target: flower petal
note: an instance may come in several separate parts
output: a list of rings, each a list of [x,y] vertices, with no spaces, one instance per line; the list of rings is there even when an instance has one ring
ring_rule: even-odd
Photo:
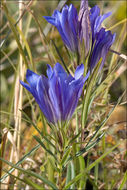
[[[47,75],[49,79],[50,79],[53,73],[52,67],[48,64],[47,65]]]
[[[51,104],[48,92],[49,88],[48,80],[45,76],[41,75],[43,76],[40,76],[39,81],[38,79],[37,89],[39,101],[40,101],[39,105],[46,118],[49,120],[47,121],[54,123],[54,111],[52,107],[52,104]]]
[[[91,70],[95,67],[98,62],[99,62],[100,58],[102,58],[102,62],[101,67],[101,69],[104,64],[106,58],[107,52],[108,54],[109,49],[113,43],[115,39],[115,34],[112,35],[110,31],[106,31],[104,30],[106,29],[102,28],[101,29],[97,34],[96,41],[92,54],[90,61],[90,66]]]
[[[24,82],[20,80],[20,84],[24,87],[30,92],[31,92],[31,90],[30,86],[26,83],[24,83]]]
[[[79,65],[76,69],[75,74],[74,76],[76,80],[78,79],[83,75],[84,71],[84,64]]]
[[[55,26],[57,25],[57,22],[55,17],[51,16],[43,16],[49,23]]]
[[[32,71],[28,69],[27,68],[26,78],[27,82],[31,85],[30,86],[34,88],[36,85],[39,78],[39,75],[38,75]]]
[[[99,32],[102,22],[113,13],[109,12],[103,15],[98,16],[95,21],[94,26],[94,33],[95,33]]]

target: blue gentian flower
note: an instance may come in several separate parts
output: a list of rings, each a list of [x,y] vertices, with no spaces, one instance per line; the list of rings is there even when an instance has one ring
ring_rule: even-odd
[[[100,9],[97,5],[95,6],[94,7],[90,9],[90,15],[89,15],[91,27],[92,33],[92,40],[93,44],[96,38],[97,33],[100,31],[102,22],[108,17],[111,15],[111,12],[109,12],[103,15],[100,15]]]
[[[52,69],[50,65],[47,65],[47,77],[43,75],[38,75],[30,70],[27,70],[26,77],[26,79],[29,84],[27,84],[21,81],[20,82],[34,97],[36,101],[39,105],[41,110],[44,114],[48,121],[52,123],[53,124],[57,124],[57,122],[59,122],[63,123],[63,121],[67,121],[71,118],[74,111],[78,103],[79,98],[81,94],[83,86],[89,75],[89,72],[84,79],[83,75],[84,71],[84,65],[82,64],[78,66],[75,72],[74,77],[66,73],[63,68],[59,63],[56,63],[55,67]]]
[[[68,48],[73,52],[79,51],[78,50],[78,16],[76,8],[71,4],[70,6],[65,5],[62,10],[61,13],[57,10],[55,10],[52,16],[44,16],[44,17],[46,20],[57,28],[61,36],[63,41]]]
[[[116,34],[114,34],[112,35],[110,31],[105,31],[104,27],[103,29],[102,27],[98,33],[96,33],[96,40],[94,44],[92,51],[91,49],[90,64],[90,70],[94,70],[93,69],[97,64],[102,57],[102,62],[100,68],[101,70],[103,66],[106,58],[107,52],[108,54],[109,49],[113,43],[115,39]]]

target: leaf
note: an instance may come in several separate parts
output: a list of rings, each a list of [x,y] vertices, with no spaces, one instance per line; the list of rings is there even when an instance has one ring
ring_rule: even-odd
[[[107,84],[109,86],[113,77],[114,73],[116,69],[116,67],[113,69],[112,70],[107,76],[95,90],[95,93],[97,97],[101,92],[105,92],[103,91],[107,88]]]
[[[79,136],[81,133],[81,131],[79,131],[79,133],[72,138],[69,142],[68,144],[72,144]]]
[[[75,156],[77,157],[80,156],[92,148],[97,144],[98,144],[98,143],[104,135],[106,133],[102,133],[95,141],[88,146],[88,145],[84,148],[82,149],[78,152],[77,152]]]
[[[47,152],[52,156],[53,156],[56,161],[57,161],[57,159],[55,155],[48,149],[46,147],[42,141],[41,141],[39,137],[35,136],[33,136],[38,143],[43,147],[46,152]]]
[[[30,151],[21,158],[15,165],[16,166],[18,166],[29,156],[41,146],[39,144],[37,145],[33,148],[30,150],[32,151]],[[2,182],[7,178],[5,177],[9,177],[7,176],[15,170],[15,168],[11,168],[8,172],[8,174],[5,174],[0,180],[0,182]]]
[[[105,132],[102,133],[94,142],[90,144],[90,143],[94,138],[95,140],[95,138],[99,132],[100,130],[106,123],[110,117],[112,113],[116,107],[121,101],[125,93],[125,91],[119,98],[116,105],[112,108],[108,114],[99,126],[98,126],[96,131],[87,144],[86,147],[81,150],[77,153],[76,152],[76,156],[79,156],[83,154],[92,148],[100,141],[103,136],[104,136]]]
[[[123,179],[118,190],[123,190],[123,188],[125,184],[127,181],[127,171],[126,171],[123,177]]]
[[[42,131],[40,131],[34,123],[23,110],[19,110],[21,111],[22,111],[22,112],[31,124],[32,126],[33,124],[33,126],[38,132],[41,136],[43,138],[56,150],[56,148],[54,144],[44,135]]]
[[[16,169],[17,169],[25,174],[30,175],[28,176],[32,176],[38,179],[39,179],[50,187],[54,189],[54,190],[58,190],[56,186],[54,185],[56,184],[54,184],[42,176],[32,171],[23,169],[23,168],[17,166],[8,161],[3,159],[4,158],[0,158],[0,160],[12,167]]]
[[[66,183],[67,185],[75,176],[75,174],[74,165],[72,161],[68,164],[67,170]],[[69,189],[75,189],[74,185],[75,184],[71,185]]]
[[[44,189],[42,186],[41,184],[41,186],[36,183],[35,183],[31,180],[30,179],[25,177],[23,180],[24,180],[24,184],[25,183],[32,187],[33,189],[40,190]]]
[[[13,176],[11,177],[15,178],[20,181],[24,183],[29,185],[30,186],[35,189],[39,190],[43,189],[41,188],[43,187],[35,183],[29,179],[24,177],[24,179],[22,179],[12,174],[7,171],[8,170],[2,169],[7,173],[9,174],[7,175]]]
[[[79,156],[78,159],[80,167],[80,171],[77,173],[80,173],[84,171],[85,169],[85,161],[83,156]],[[86,184],[86,177],[82,177],[80,180],[79,185],[79,189],[83,189],[85,184]]]
[[[91,164],[87,167],[89,168],[85,168],[87,169],[79,174],[66,185],[63,189],[63,190],[67,190],[70,186],[78,181],[88,172],[94,167],[95,167],[96,163],[97,164],[109,154],[117,147],[121,144],[120,143],[118,144],[113,147],[108,151],[106,152],[95,161]]]
[[[32,126],[33,124],[33,127],[37,130],[41,137],[45,139],[47,142],[48,143],[56,150],[56,148],[54,144],[45,136],[47,135],[44,135],[42,131],[40,131],[34,123],[23,110],[20,110],[31,124]],[[45,126],[45,123],[44,124]]]
[[[61,161],[61,165],[63,165],[67,159],[71,151],[71,149],[68,149],[64,155]]]
[[[102,122],[97,128],[96,132],[95,133],[91,138],[86,146],[87,147],[92,140],[96,137],[100,130],[106,123],[110,117],[115,108],[116,108],[121,101],[125,93],[125,90],[124,92],[119,98],[116,104],[110,111],[103,121]]]

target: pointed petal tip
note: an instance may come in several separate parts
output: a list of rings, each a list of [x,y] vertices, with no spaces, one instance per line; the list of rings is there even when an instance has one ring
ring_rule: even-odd
[[[78,79],[82,76],[80,75],[83,75],[84,71],[84,64],[80,64],[76,69],[74,77],[76,78],[74,79]]]

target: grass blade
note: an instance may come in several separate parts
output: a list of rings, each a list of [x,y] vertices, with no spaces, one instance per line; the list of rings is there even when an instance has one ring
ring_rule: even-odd
[[[19,39],[18,36],[15,26],[14,27],[15,22],[12,17],[11,17],[7,8],[4,2],[2,0],[2,5],[5,12],[7,18],[9,22],[11,30],[12,30],[16,41],[20,52],[23,58],[25,64],[28,69],[28,63],[25,55],[22,47]]]
[[[119,188],[119,190],[123,190],[123,188],[125,184],[127,181],[127,170],[124,175],[123,179]]]
[[[29,156],[41,146],[39,144],[37,145],[32,149],[30,150],[32,151],[30,151],[21,158],[15,165],[15,166],[19,166],[24,160],[25,162],[25,159]],[[8,172],[8,174],[5,174],[0,180],[0,182],[2,182],[7,178],[5,177],[9,177],[7,176],[15,170],[15,168],[11,168]],[[1,158],[0,157],[0,159],[1,159]]]
[[[83,172],[79,174],[72,180],[63,188],[63,190],[67,190],[70,186],[78,181],[88,172],[94,167],[95,167],[95,165],[99,163],[100,161],[101,163],[101,159],[102,160],[116,148],[120,145],[120,143],[118,144],[113,147],[108,151],[106,152],[96,160],[96,161],[89,165],[87,169]]]
[[[39,137],[35,136],[33,136],[35,139],[45,150],[47,152],[52,156],[56,159],[54,160],[57,160],[56,156],[48,149],[46,147],[42,141],[41,141]]]
[[[50,187],[54,189],[55,190],[57,190],[57,187],[54,185],[56,184],[54,184],[42,176],[36,173],[29,170],[26,170],[22,168],[15,165],[8,161],[3,159],[4,158],[0,158],[0,160],[12,167],[16,169],[17,169],[25,174],[32,176],[38,179],[39,179]]]

